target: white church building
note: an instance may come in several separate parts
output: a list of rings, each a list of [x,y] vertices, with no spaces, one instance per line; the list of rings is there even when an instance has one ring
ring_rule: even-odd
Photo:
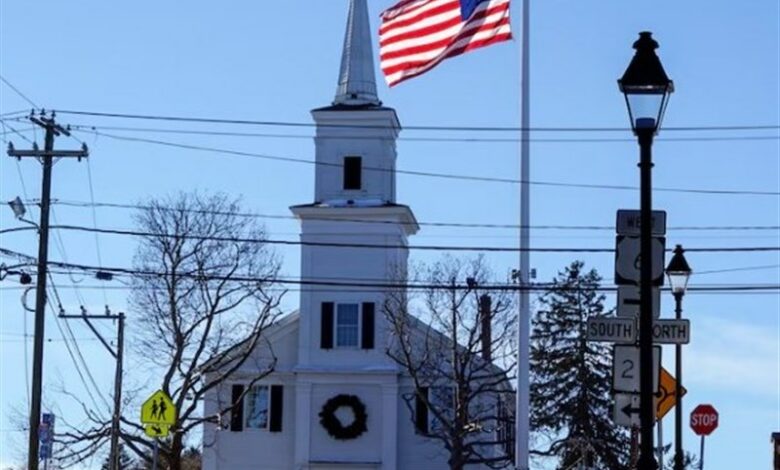
[[[234,373],[204,401],[204,416],[216,415],[237,397],[244,398],[220,423],[206,423],[203,434],[203,470],[269,470],[340,469],[431,470],[448,468],[446,451],[440,443],[418,432],[419,411],[414,419],[404,397],[414,392],[410,380],[385,353],[389,331],[382,310],[385,294],[376,287],[361,288],[320,285],[301,287],[299,310],[268,328],[264,338],[277,359],[273,372],[247,388],[263,353]],[[397,282],[397,273],[406,271],[408,238],[420,230],[411,208],[396,201],[396,139],[402,127],[394,109],[383,106],[377,95],[369,20],[366,0],[351,0],[337,91],[332,105],[311,111],[316,124],[314,202],[290,207],[301,223],[301,279],[384,284]],[[321,423],[323,412],[338,417],[346,434],[337,438]],[[388,248],[334,248],[328,244],[382,245]]]

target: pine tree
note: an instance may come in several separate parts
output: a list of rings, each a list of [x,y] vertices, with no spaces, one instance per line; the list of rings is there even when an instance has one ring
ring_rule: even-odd
[[[584,263],[576,260],[554,279],[552,285],[539,299],[539,309],[532,321],[531,352],[531,426],[538,436],[548,436],[550,441],[547,449],[537,450],[535,454],[558,457],[558,469],[568,468],[582,459],[596,469],[616,470],[627,467],[629,448],[629,439],[627,431],[616,426],[612,420],[611,374],[612,364],[611,347],[606,344],[586,341],[587,318],[608,313],[604,311],[605,295],[599,292],[601,278],[595,270],[584,272]]]

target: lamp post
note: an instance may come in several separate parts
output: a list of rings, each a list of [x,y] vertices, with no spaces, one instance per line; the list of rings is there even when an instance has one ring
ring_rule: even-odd
[[[673,254],[666,271],[675,301],[675,316],[676,320],[681,320],[682,310],[682,299],[685,294],[690,276],[692,271],[685,258],[684,254],[684,250],[681,245],[676,245]],[[683,470],[682,429],[682,359],[681,355],[682,349],[682,344],[675,344],[676,351],[675,360],[676,377],[675,394],[676,401],[675,416],[675,443],[674,470]]]
[[[639,321],[640,371],[640,407],[641,445],[638,466],[639,470],[654,470],[658,468],[653,453],[653,430],[655,419],[654,407],[652,339],[652,268],[651,264],[652,186],[652,145],[654,136],[659,130],[669,97],[674,88],[655,52],[658,46],[650,32],[640,32],[640,37],[633,45],[636,52],[624,74],[618,81],[620,91],[624,94],[632,129],[637,138],[640,149],[640,260],[640,317]]]

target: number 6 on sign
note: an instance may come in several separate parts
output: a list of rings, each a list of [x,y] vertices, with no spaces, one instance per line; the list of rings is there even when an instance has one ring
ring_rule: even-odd
[[[614,348],[613,365],[613,391],[627,393],[639,393],[640,389],[640,367],[639,369],[640,357],[639,348],[635,346],[625,345],[616,345]],[[661,352],[661,346],[653,346],[653,372],[654,382],[653,387],[654,393],[658,391],[660,374]]]

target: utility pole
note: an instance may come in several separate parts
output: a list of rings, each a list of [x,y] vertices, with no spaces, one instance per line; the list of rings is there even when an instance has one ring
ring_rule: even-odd
[[[39,229],[39,244],[37,270],[36,301],[34,327],[33,372],[29,424],[28,470],[39,470],[39,429],[41,410],[42,372],[43,364],[46,286],[48,251],[49,215],[51,192],[51,177],[54,157],[74,157],[80,159],[88,156],[88,148],[83,144],[81,150],[54,150],[54,137],[64,135],[69,136],[70,132],[56,123],[54,112],[48,119],[43,111],[38,117],[31,115],[30,120],[35,124],[45,129],[45,144],[43,152],[34,144],[32,150],[16,150],[9,142],[8,155],[15,158],[30,157],[38,158],[43,166],[41,209]]]
[[[119,463],[120,459],[119,444],[121,408],[123,362],[125,314],[121,312],[113,316],[107,306],[105,315],[89,315],[83,305],[81,315],[68,315],[61,313],[58,317],[66,319],[82,319],[97,337],[103,345],[116,360],[116,364],[114,386],[114,406],[112,414],[112,419],[109,464],[109,470],[119,470]],[[115,351],[111,346],[102,336],[92,323],[91,319],[103,320],[108,319],[118,321],[117,332],[117,345]]]

